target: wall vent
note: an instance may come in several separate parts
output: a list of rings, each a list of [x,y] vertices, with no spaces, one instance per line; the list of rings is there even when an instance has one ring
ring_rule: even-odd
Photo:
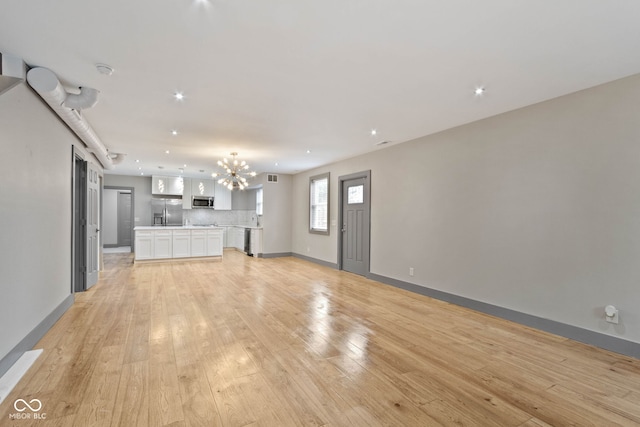
[[[267,182],[272,183],[278,183],[278,175],[274,174],[267,174]]]

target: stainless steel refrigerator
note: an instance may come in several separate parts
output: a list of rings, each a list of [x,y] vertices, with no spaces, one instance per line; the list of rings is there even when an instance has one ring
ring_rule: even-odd
[[[155,198],[151,200],[152,210],[152,225],[157,226],[182,226],[183,222],[182,199],[175,199]]]

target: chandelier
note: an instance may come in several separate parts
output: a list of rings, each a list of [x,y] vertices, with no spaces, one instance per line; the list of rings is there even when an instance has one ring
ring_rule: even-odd
[[[240,162],[236,159],[238,152],[231,152],[232,160],[230,161],[226,158],[216,163],[225,170],[225,173],[212,173],[212,178],[220,177],[217,182],[225,186],[230,190],[238,189],[243,190],[248,186],[247,178],[254,177],[256,176],[256,172],[247,172],[249,166],[244,160]]]

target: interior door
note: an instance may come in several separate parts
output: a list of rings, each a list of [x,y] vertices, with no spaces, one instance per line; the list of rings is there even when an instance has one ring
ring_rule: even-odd
[[[366,275],[369,271],[369,252],[370,232],[369,222],[370,212],[369,189],[369,180],[367,176],[363,176],[350,179],[341,180],[342,191],[341,210],[342,225],[341,250],[341,269],[361,275]]]
[[[86,188],[87,178],[86,162],[80,157],[74,156],[74,195],[73,210],[74,214],[73,223],[73,283],[72,287],[74,292],[83,292],[86,288],[86,222],[86,215],[87,211],[86,202],[87,192]]]
[[[86,231],[87,239],[86,264],[87,268],[86,273],[86,290],[98,282],[99,261],[99,226],[100,214],[99,197],[100,197],[98,172],[94,164],[88,163],[87,168],[87,224]]]
[[[132,222],[131,213],[131,192],[118,192],[117,207],[117,246],[131,246],[131,226]]]

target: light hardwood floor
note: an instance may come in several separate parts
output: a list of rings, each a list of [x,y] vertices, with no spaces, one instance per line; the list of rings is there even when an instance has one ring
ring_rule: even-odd
[[[224,260],[133,265],[131,254],[105,255],[106,268],[97,286],[76,296],[76,303],[35,347],[45,351],[0,407],[0,426],[73,426],[409,426],[454,425],[485,426],[585,426],[640,425],[640,361],[535,330],[294,258],[256,259],[226,251]],[[15,399],[41,399],[46,420],[9,420]]]

